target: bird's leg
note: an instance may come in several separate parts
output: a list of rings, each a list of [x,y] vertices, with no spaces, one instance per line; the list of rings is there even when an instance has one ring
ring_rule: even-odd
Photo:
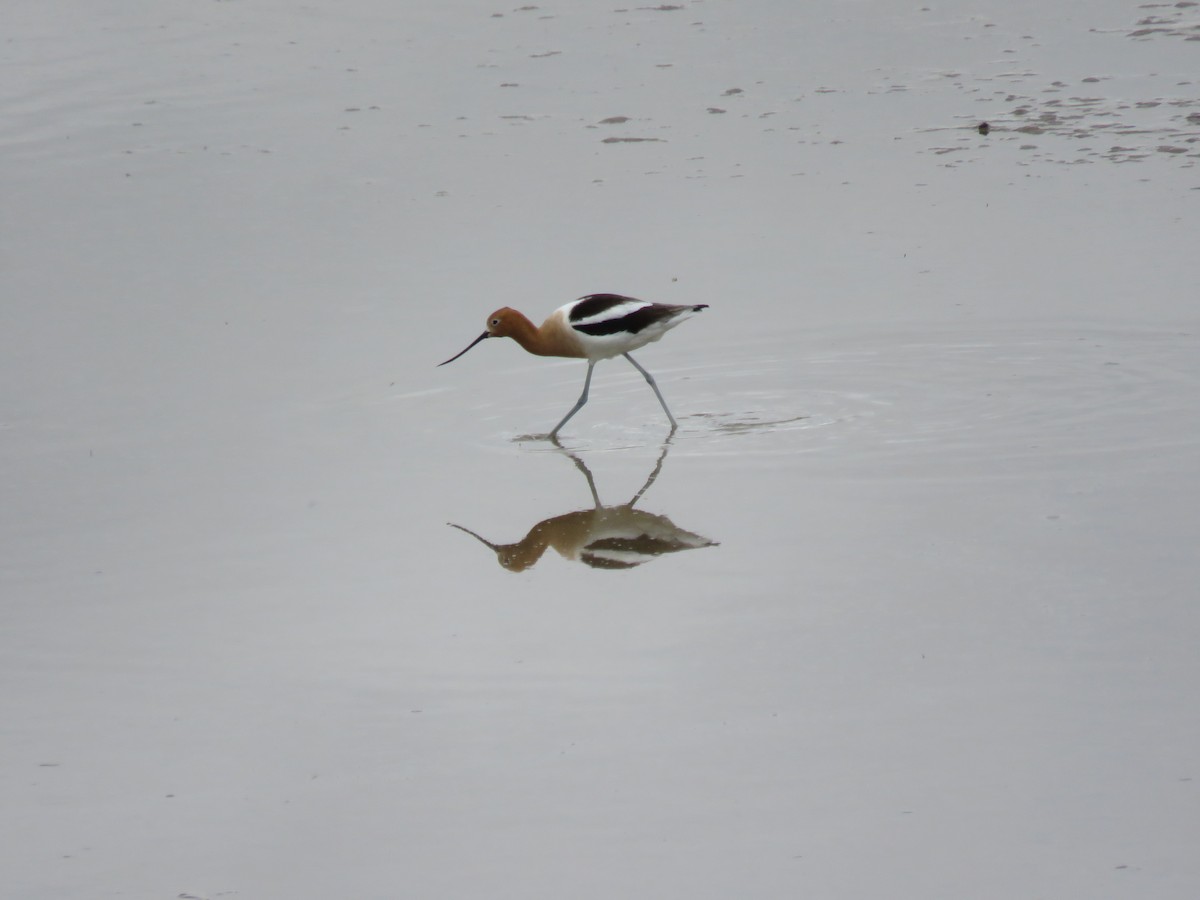
[[[669,420],[671,425],[672,433],[676,430],[678,426],[667,405],[652,375],[633,359],[629,353],[622,354],[644,377],[653,390]]]
[[[554,428],[547,436],[552,439],[556,438],[558,432],[575,413],[584,406],[588,398],[591,377],[595,362],[594,360],[588,360],[588,367],[583,390],[576,404]]]
[[[648,489],[654,484],[662,469],[667,455],[674,430],[672,432],[664,442],[662,446],[662,451],[653,470],[642,487],[624,507],[631,510]]]

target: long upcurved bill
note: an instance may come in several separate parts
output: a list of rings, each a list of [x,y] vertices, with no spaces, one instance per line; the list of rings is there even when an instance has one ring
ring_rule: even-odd
[[[438,364],[438,366],[442,366],[459,358],[481,341],[489,337],[489,333],[486,331],[468,345],[465,349],[449,359],[443,362]]]

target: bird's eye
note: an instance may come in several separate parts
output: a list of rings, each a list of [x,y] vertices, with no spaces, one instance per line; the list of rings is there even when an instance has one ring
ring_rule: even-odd
[[[498,318],[491,319],[489,324],[494,327],[500,325],[500,319]]]

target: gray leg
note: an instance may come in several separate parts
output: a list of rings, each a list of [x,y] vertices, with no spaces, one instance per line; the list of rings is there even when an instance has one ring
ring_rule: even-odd
[[[595,361],[589,359],[588,367],[583,390],[576,404],[554,428],[548,435],[551,439],[556,438],[558,432],[576,412],[584,406],[587,401],[589,392],[590,382]]]
[[[677,424],[668,407],[651,374],[635,361],[629,353],[623,353],[624,357],[642,374],[647,382],[652,388],[669,420],[673,431],[677,428]]]

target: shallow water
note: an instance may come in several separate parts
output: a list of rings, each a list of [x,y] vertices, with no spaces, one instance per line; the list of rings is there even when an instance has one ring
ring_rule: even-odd
[[[1193,9],[1123,3],[892,8],[889,4],[684,3],[639,9],[358,3],[169,5],[150,11],[14,5],[3,89],[4,326],[0,331],[0,591],[2,869],[20,897],[395,897],[1055,896],[1189,898],[1195,893],[1196,611],[1200,379]],[[681,427],[673,435],[642,376],[619,360],[597,366],[590,400],[554,444],[538,438],[578,397],[584,365],[525,356],[510,342],[488,341],[449,368],[435,368],[506,304],[538,317],[580,294],[605,290],[711,307],[636,356],[655,376]]]

